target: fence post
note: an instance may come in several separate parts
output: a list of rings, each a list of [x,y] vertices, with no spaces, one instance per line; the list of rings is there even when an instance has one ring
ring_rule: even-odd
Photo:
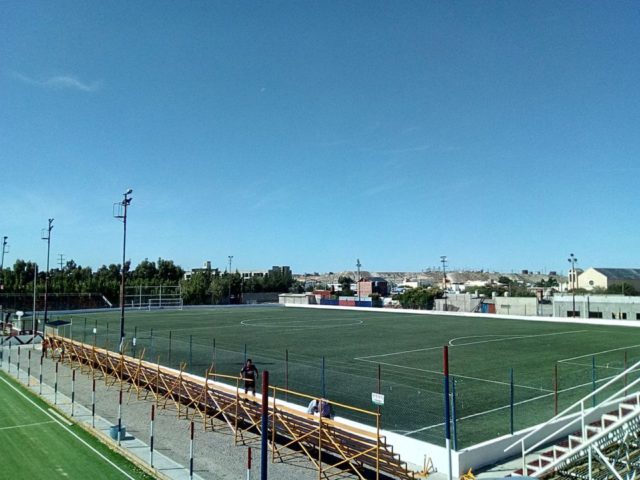
[[[215,374],[216,370],[216,341],[215,336],[212,341],[212,361],[213,371]]]
[[[18,346],[17,351],[17,362],[16,379],[18,379],[19,381],[20,375],[20,365],[21,349],[19,344]]]
[[[120,388],[119,393],[118,414],[118,421],[117,442],[118,446],[122,445],[121,444],[122,421],[122,404],[123,392],[122,388]]]
[[[170,329],[169,334],[169,341],[168,358],[168,362],[169,366],[171,364],[172,348],[172,332]]]
[[[452,377],[451,380],[452,391],[451,400],[452,428],[452,434],[453,450],[457,452],[457,424],[456,401],[456,381],[455,377]]]
[[[75,388],[76,374],[76,370],[72,368],[72,380],[71,401],[71,417],[75,416],[74,415],[75,399]]]
[[[288,349],[285,349],[285,392],[286,390],[285,397],[285,401],[288,401],[289,381],[289,356]]]
[[[30,384],[31,368],[31,350],[29,350],[28,353],[28,359],[27,378],[27,385],[29,388]]]
[[[39,370],[39,395],[42,395],[42,386],[43,380],[42,382],[43,372],[43,363],[44,353],[40,355]]]
[[[247,460],[247,465],[246,480],[250,480],[251,476],[252,452],[251,447],[248,447]]]
[[[593,355],[592,358],[592,392],[595,392],[596,388],[596,372],[595,355]],[[596,397],[595,393],[592,397],[592,406],[595,407],[596,405]]]
[[[189,472],[189,478],[191,479],[193,478],[194,464],[194,421],[190,421],[190,449]]]
[[[510,369],[510,432],[512,436],[514,433],[514,374],[512,366]]]
[[[262,398],[261,421],[261,480],[267,480],[268,478],[267,470],[268,466],[268,400],[269,378],[269,371],[263,371],[262,378]]]
[[[322,356],[321,373],[321,395],[324,399],[326,396],[325,373],[325,358],[326,357]]]
[[[136,356],[136,352],[137,336],[137,326],[135,326],[134,329],[134,335],[132,339],[132,355],[135,359]]]
[[[559,385],[558,378],[558,366],[557,361],[554,366],[554,416],[558,414],[558,383]]]
[[[450,403],[449,396],[450,392],[449,383],[449,373],[448,350],[448,346],[443,346],[443,377],[444,389],[443,387],[444,395],[444,415],[445,439],[448,461],[448,480],[452,480],[452,467],[451,446]]]
[[[154,431],[155,409],[155,404],[151,404],[151,411],[150,434],[150,465],[153,469],[154,467],[154,462],[153,458],[154,452]]]
[[[57,392],[58,382],[59,364],[59,360],[57,360],[55,366],[55,372],[54,391],[54,404],[57,404]]]
[[[95,416],[96,396],[96,381],[94,377],[92,380],[92,396],[91,394],[92,407],[91,412],[92,410],[92,428],[95,428]]]

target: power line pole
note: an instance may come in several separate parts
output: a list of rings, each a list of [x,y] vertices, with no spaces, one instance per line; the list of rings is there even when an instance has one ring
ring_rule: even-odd
[[[64,260],[64,254],[60,253],[61,254],[58,254],[59,259],[58,262],[60,266],[60,270],[62,271],[63,270]]]

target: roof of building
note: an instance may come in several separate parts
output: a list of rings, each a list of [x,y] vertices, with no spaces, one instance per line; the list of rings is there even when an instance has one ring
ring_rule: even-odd
[[[607,278],[615,280],[640,280],[640,269],[636,268],[607,268],[593,267],[593,269],[606,276]]]

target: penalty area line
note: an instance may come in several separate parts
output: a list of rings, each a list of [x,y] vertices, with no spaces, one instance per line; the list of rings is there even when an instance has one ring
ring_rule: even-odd
[[[382,365],[395,367],[401,369],[417,371],[434,374],[442,375],[442,371],[435,371],[416,367],[412,367],[382,362],[376,362],[372,360],[366,360],[365,357],[356,358],[354,359],[371,363],[376,363]],[[461,375],[452,373],[451,377],[476,381],[507,386],[511,386],[510,382],[499,381],[464,375]],[[553,393],[553,390],[546,389],[539,387],[534,387],[526,385],[514,384],[514,387],[548,393],[549,392]]]

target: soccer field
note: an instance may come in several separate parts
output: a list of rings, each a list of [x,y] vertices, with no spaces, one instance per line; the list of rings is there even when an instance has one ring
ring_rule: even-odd
[[[591,391],[593,387],[640,359],[640,332],[638,328],[502,319],[489,316],[473,317],[274,307],[228,307],[177,311],[127,311],[126,318],[128,353],[175,367],[186,361],[188,371],[201,375],[214,363],[217,373],[238,375],[245,357],[252,358],[260,370],[269,370],[272,384],[319,396],[324,392],[330,400],[372,410],[371,395],[378,387],[378,367],[381,372],[381,391],[385,396],[385,404],[381,407],[383,428],[440,445],[443,441],[443,401],[442,351],[445,344],[449,347],[450,373],[455,380],[456,439],[460,448],[510,432],[512,407],[515,431],[545,420],[553,415],[556,403],[561,410]],[[78,340],[117,350],[119,332],[119,312],[73,316],[73,325],[59,331]],[[135,350],[130,341],[137,334]],[[511,377],[513,381],[513,404],[511,400]]]
[[[0,466],[0,478],[61,479],[73,480],[78,479],[152,479],[144,473],[79,427],[68,422],[45,403],[19,385],[3,372],[0,372],[0,403],[3,407],[0,411],[0,457],[4,460]]]

